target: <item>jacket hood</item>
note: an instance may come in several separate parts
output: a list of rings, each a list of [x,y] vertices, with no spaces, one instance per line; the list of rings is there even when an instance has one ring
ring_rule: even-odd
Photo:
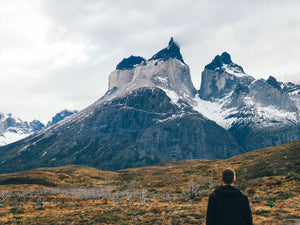
[[[234,198],[238,197],[241,193],[241,191],[233,186],[227,185],[223,186],[222,186],[218,188],[214,191],[216,194],[220,195],[225,198]]]

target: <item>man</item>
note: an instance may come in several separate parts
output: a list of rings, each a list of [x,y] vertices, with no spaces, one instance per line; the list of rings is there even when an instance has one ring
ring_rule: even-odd
[[[235,173],[233,169],[227,167],[222,173],[222,179],[221,177],[222,186],[218,188],[212,193],[210,194],[209,199],[207,210],[206,225],[253,225],[251,211],[249,203],[247,196],[243,194],[240,190],[234,187],[233,185],[236,181],[235,177]]]

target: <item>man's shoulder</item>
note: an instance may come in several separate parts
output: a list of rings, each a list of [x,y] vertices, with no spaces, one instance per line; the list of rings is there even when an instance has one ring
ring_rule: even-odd
[[[241,190],[240,194],[241,192],[241,197],[246,200],[248,200],[248,198],[246,194],[244,194]]]
[[[217,194],[221,189],[222,191],[222,186],[217,187],[214,191],[211,192],[209,196],[213,196],[217,195]]]
[[[213,199],[218,198],[218,197],[222,191],[223,187],[224,186],[220,186],[218,187],[214,190],[214,191],[210,193],[209,197]]]
[[[210,197],[214,197],[213,198],[218,196],[221,195],[221,196],[225,194],[228,195],[228,194],[238,196],[242,199],[245,200],[249,198],[239,189],[233,186],[221,186],[217,188],[210,194]]]
[[[248,199],[247,195],[245,194],[239,189],[235,187],[232,187],[236,190],[236,194],[237,192],[242,198],[247,199]]]

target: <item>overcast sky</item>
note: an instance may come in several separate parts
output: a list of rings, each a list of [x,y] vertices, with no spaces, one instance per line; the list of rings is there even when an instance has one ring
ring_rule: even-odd
[[[246,73],[257,78],[266,78],[271,74],[281,81],[300,82],[300,1],[295,0],[187,0],[25,0],[0,0],[0,112],[12,113],[23,120],[30,121],[36,118],[46,123],[58,112],[64,109],[83,109],[105,94],[108,88],[108,76],[122,59],[131,55],[138,55],[147,59],[166,46],[171,36],[180,46],[184,60],[190,66],[192,79],[195,87],[199,90],[203,68],[217,55],[225,51],[231,54],[232,60],[243,67]]]

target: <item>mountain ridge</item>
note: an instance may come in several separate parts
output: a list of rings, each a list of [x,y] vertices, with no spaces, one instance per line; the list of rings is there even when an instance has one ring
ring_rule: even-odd
[[[0,146],[6,145],[7,144],[12,143],[29,135],[32,134],[37,131],[42,129],[45,126],[40,121],[36,120],[34,120],[30,122],[24,121],[14,116],[10,113],[0,113]]]
[[[181,58],[180,47],[171,39],[168,46],[157,53],[148,60],[139,59],[135,65],[135,58],[127,58],[124,64],[109,75],[109,91],[89,107],[52,126],[48,127],[25,139],[0,149],[0,172],[29,169],[43,166],[60,166],[70,164],[87,165],[102,169],[116,170],[124,168],[151,165],[164,160],[175,161],[184,159],[199,158],[211,159],[228,157],[263,147],[281,144],[291,140],[300,139],[299,118],[299,111],[295,103],[299,98],[299,89],[297,85],[281,83],[271,78],[267,81],[262,79],[256,80],[251,76],[246,74],[242,67],[232,62],[230,55],[225,52],[212,61],[214,66],[204,67],[200,91],[196,90],[191,80],[189,67],[177,57],[179,52]],[[274,94],[275,98],[270,98]]]
[[[48,126],[50,126],[71,115],[78,112],[77,110],[68,110],[66,109],[60,112],[59,112],[54,116],[53,116],[51,121],[48,121],[47,125],[46,126],[41,122],[38,120],[34,120],[30,122],[24,121],[19,118],[16,117],[10,113],[0,113],[0,146],[3,146],[17,141],[27,137],[35,133]]]

